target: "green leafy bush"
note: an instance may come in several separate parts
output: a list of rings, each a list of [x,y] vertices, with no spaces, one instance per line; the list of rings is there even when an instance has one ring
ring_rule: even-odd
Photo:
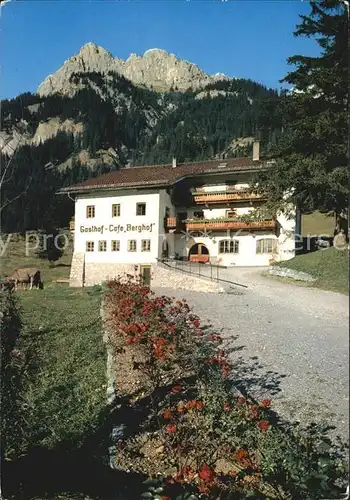
[[[22,389],[21,384],[21,374],[25,359],[23,354],[18,348],[18,340],[22,325],[20,310],[17,299],[14,292],[10,290],[2,290],[0,293],[0,324],[1,346],[1,455],[1,459],[7,459],[19,453],[22,443],[22,439],[24,431],[24,424],[23,411],[21,396]]]

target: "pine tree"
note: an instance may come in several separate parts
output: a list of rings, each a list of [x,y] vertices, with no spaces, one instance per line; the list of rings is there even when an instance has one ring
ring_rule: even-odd
[[[283,197],[286,192],[292,193],[290,199],[304,212],[317,210],[335,213],[338,227],[348,207],[348,160],[347,156],[348,138],[347,108],[348,102],[348,56],[349,52],[348,31],[348,13],[345,5],[339,0],[322,0],[318,2],[310,2],[311,12],[309,16],[301,16],[301,22],[298,26],[294,36],[314,37],[321,49],[320,57],[309,57],[298,55],[289,58],[288,63],[296,66],[295,70],[287,74],[283,81],[292,85],[293,89],[282,97],[280,114],[284,132],[270,154],[276,159],[276,167],[257,178],[261,187],[276,206],[283,203]]]

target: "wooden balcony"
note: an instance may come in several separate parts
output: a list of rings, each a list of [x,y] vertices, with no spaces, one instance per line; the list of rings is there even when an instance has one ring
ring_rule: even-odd
[[[164,221],[164,227],[167,232],[171,232],[172,233],[176,232],[180,232],[183,230],[185,230],[185,226],[183,222],[177,217],[166,217]]]
[[[75,230],[75,222],[74,218],[70,221],[69,226],[69,230],[72,232],[76,231]]]
[[[185,222],[186,230],[189,231],[201,231],[210,230],[223,231],[231,229],[234,230],[270,230],[274,231],[276,228],[276,219],[272,219],[255,221],[241,221],[225,219],[222,220],[214,219],[213,220],[207,219],[195,221],[189,220]]]
[[[177,226],[177,218],[175,217],[167,217],[165,220],[165,222],[166,228],[171,229],[175,229]]]
[[[243,201],[248,201],[261,200],[264,198],[259,194],[244,190],[240,191],[236,190],[236,191],[209,192],[203,192],[195,191],[191,194],[193,194],[194,202],[198,204],[204,204],[223,203]]]

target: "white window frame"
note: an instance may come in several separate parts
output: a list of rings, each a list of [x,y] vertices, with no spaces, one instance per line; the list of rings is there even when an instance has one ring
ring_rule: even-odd
[[[112,217],[120,217],[121,209],[121,207],[119,203],[117,204],[112,204]],[[116,213],[114,213],[115,211],[116,208]]]
[[[278,251],[278,240],[274,238],[260,238],[256,240],[256,254],[260,255],[269,254],[267,255],[276,254]],[[270,252],[270,248],[268,248],[270,243],[271,243],[271,250]]]
[[[94,250],[95,245],[93,244],[96,242],[92,241],[86,241],[86,252],[93,252]]]
[[[146,208],[146,203],[144,202],[140,202],[136,203],[136,216],[146,216],[147,211]],[[144,213],[138,213],[139,209],[139,208],[143,207],[144,207]]]
[[[111,243],[111,251],[115,252],[119,252],[120,250],[120,240],[112,240]],[[114,243],[116,248],[112,248],[114,247]]]
[[[98,243],[98,251],[101,252],[106,252],[107,250],[107,240],[99,240]]]
[[[90,205],[86,206],[86,218],[94,218],[95,216],[95,205]],[[91,210],[91,215],[90,213]]]
[[[224,239],[219,241],[219,254],[239,254],[239,240],[235,239],[232,240],[228,239]],[[223,251],[222,248],[221,248],[223,245]]]
[[[137,240],[128,240],[127,247],[128,252],[137,252]],[[131,248],[134,246],[136,248]],[[133,244],[135,245],[132,245]]]
[[[145,239],[141,240],[141,251],[143,252],[147,252],[151,251],[151,240],[149,239]]]

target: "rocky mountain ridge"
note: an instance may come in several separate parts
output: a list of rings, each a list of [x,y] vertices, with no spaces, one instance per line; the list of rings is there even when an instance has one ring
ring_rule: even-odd
[[[136,85],[141,85],[159,91],[177,90],[182,91],[190,88],[195,89],[202,88],[211,83],[231,79],[221,73],[210,75],[201,70],[197,65],[182,59],[162,49],[149,49],[142,55],[131,54],[126,60],[115,58],[110,52],[90,41],[82,47],[79,52],[70,58],[53,74],[48,76],[39,86],[37,92],[42,97],[57,93],[72,96],[78,89],[70,85],[70,78],[74,73],[87,72],[98,72],[104,75],[111,73],[116,73],[126,78]]]

